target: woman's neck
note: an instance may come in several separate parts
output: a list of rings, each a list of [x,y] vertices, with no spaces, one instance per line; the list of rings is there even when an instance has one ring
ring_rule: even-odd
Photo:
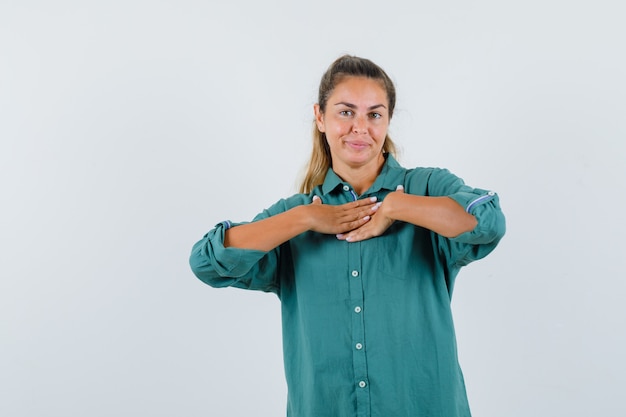
[[[383,154],[381,153],[380,157],[372,163],[366,165],[355,167],[347,165],[343,165],[338,167],[333,166],[334,172],[343,180],[347,182],[352,186],[354,190],[359,196],[366,192],[373,184],[381,171],[385,161]]]

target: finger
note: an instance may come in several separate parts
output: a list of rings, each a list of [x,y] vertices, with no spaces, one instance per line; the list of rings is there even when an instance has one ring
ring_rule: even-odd
[[[350,243],[356,242],[360,240],[358,237],[358,235],[353,233],[344,233],[342,234],[337,234],[336,236],[338,240],[343,240]]]
[[[336,235],[338,239],[343,240],[348,234],[355,230],[359,228],[371,220],[371,216],[368,214],[361,214],[357,219],[353,216],[349,219],[345,218],[337,224],[339,233]]]
[[[400,185],[397,186],[396,189],[397,192],[401,192],[404,193],[404,186],[400,184]]]
[[[377,198],[375,197],[365,199],[356,201],[344,204],[341,208],[342,213],[341,216],[344,220],[353,221],[362,217],[373,214],[375,212],[371,209],[376,205]]]
[[[374,196],[369,198],[358,200],[356,201],[359,202],[359,205],[369,205],[377,202],[377,198],[378,197]]]
[[[351,233],[338,234],[337,237],[340,240],[344,240],[347,242],[352,243],[357,242],[361,240],[363,240],[362,235],[362,233],[350,232]]]
[[[363,207],[349,211],[344,212],[339,218],[341,223],[345,223],[347,227],[356,227],[369,219],[375,212],[373,209],[374,205],[369,207]]]
[[[367,216],[361,217],[351,222],[346,223],[346,228],[344,234],[350,236],[354,234],[353,231],[360,228],[365,224],[371,220],[371,216],[369,215],[365,215]]]
[[[322,204],[322,201],[320,197],[316,195],[314,195],[312,199],[312,204]]]
[[[340,218],[340,222],[347,224],[347,227],[352,227],[347,230],[349,230],[358,227],[368,220],[372,216],[374,215],[381,206],[382,202],[368,202],[366,206],[355,207],[351,209],[345,211],[341,214]]]
[[[369,198],[361,199],[357,200],[347,203],[344,204],[344,207],[349,210],[350,209],[355,209],[361,207],[365,207],[376,203],[377,199],[378,198],[374,196]]]

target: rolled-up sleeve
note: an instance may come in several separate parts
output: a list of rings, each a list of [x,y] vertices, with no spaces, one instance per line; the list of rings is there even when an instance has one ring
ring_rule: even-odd
[[[457,177],[446,170],[439,170],[431,176],[432,183],[428,185],[439,195],[444,195],[454,200],[477,220],[477,224],[474,229],[453,238],[440,238],[440,246],[446,253],[449,263],[458,266],[463,266],[473,261],[483,258],[493,251],[504,235],[506,230],[504,214],[501,209],[498,195],[493,191],[470,187]]]
[[[494,191],[490,191],[479,189],[474,189],[471,193],[465,192],[455,193],[449,197],[453,199],[462,206],[465,210],[476,218],[477,224],[473,230],[462,234],[454,238],[455,241],[474,244],[487,244],[499,241],[505,233],[505,220],[500,207],[498,195]]]
[[[193,246],[189,261],[192,271],[200,280],[213,287],[232,287],[278,293],[278,280],[276,276],[276,269],[279,247],[267,253],[263,251],[228,247],[224,247],[224,238],[225,230],[232,224],[229,222],[220,222]],[[235,227],[240,224],[231,225]]]

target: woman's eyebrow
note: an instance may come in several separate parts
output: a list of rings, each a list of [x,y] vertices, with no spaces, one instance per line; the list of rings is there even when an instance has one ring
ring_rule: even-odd
[[[358,107],[357,106],[351,103],[343,102],[337,102],[339,103],[335,103],[335,106],[339,105],[343,105],[347,107],[352,109],[356,109]],[[371,106],[367,109],[369,110],[373,110],[379,108],[386,108],[386,106],[382,104],[377,104],[372,106]]]

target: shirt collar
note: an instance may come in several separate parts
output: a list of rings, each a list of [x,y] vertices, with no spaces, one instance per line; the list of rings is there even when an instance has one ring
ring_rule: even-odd
[[[373,184],[365,194],[372,193],[385,189],[390,190],[395,190],[398,185],[403,185],[404,181],[405,171],[392,155],[386,152],[385,157],[385,162],[381,171]],[[341,179],[331,168],[329,168],[326,175],[322,188],[323,195],[330,193],[338,187],[349,184]]]

